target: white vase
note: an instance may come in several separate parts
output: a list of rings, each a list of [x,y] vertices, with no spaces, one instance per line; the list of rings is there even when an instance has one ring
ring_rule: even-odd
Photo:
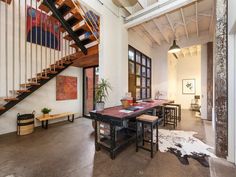
[[[96,105],[96,111],[103,111],[104,109],[105,103],[103,102],[97,102]]]

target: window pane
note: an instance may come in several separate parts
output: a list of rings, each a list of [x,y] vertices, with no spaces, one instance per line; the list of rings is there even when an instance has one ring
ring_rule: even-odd
[[[150,87],[151,85],[151,80],[149,79],[147,79],[147,87]]]
[[[146,78],[143,77],[142,80],[142,87],[146,87]]]
[[[138,64],[136,64],[136,75],[139,75],[140,77],[141,73],[141,66]]]
[[[129,62],[129,74],[134,74],[134,63],[130,61]]]
[[[145,77],[146,77],[146,67],[142,66],[142,76]]]
[[[139,88],[141,84],[141,80],[140,77],[136,77],[136,86],[139,86]]]
[[[146,58],[143,54],[142,56],[142,64],[145,65],[146,65]]]
[[[139,100],[140,98],[140,88],[136,88],[136,99]]]
[[[147,67],[151,67],[151,61],[148,57],[147,60]]]
[[[134,61],[134,50],[131,48],[130,47],[128,54],[129,52],[128,56],[129,54],[129,59]]]
[[[136,61],[137,63],[141,63],[141,56],[140,52],[137,51],[136,54]]]
[[[147,98],[150,98],[151,96],[150,88],[148,88],[147,91]]]
[[[142,99],[146,98],[146,89],[142,89]]]
[[[147,77],[150,78],[151,74],[150,70],[151,71],[152,70],[148,69],[147,70]]]

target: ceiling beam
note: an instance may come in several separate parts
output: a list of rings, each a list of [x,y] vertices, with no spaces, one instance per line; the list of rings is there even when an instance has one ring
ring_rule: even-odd
[[[159,0],[159,1],[150,6],[149,6],[144,9],[137,12],[130,16],[125,18],[125,26],[126,28],[130,28],[155,18],[165,14],[176,10],[180,8],[184,7],[188,5],[196,2],[198,0],[180,0],[176,1],[170,0]]]
[[[154,35],[156,34],[150,29],[152,28],[147,26],[148,24],[147,22],[146,24],[142,24],[143,27],[146,31],[155,41],[158,45],[161,45],[161,41],[160,40],[157,36],[158,35]]]
[[[138,2],[143,9],[147,7],[148,3],[147,4],[147,0],[138,0]]]
[[[157,19],[153,19],[155,20],[152,20],[155,25],[160,32],[164,39],[165,39],[167,43],[171,43],[170,42],[167,36],[165,36],[165,35],[161,28],[160,27],[160,26],[157,21]]]
[[[215,10],[214,9],[214,5],[212,9],[212,14],[209,26],[209,33],[211,36],[212,31],[213,33],[213,28],[214,16]]]
[[[165,16],[168,22],[169,26],[170,26],[175,38],[176,40],[177,38],[177,36],[175,32],[175,29],[168,15],[169,14],[165,14]]]
[[[187,27],[184,15],[183,9],[181,7],[180,9],[182,18],[184,26],[187,39],[189,38],[188,34]]]
[[[153,39],[149,36],[147,36],[146,32],[145,34],[143,27],[141,30],[140,27],[135,27],[137,28],[133,29],[148,45],[152,47],[152,41]]]
[[[198,2],[195,3],[196,17],[196,28],[197,36],[199,36],[199,32],[198,19]]]

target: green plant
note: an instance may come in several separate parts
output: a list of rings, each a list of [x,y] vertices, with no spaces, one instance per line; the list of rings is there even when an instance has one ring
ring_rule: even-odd
[[[48,108],[44,108],[40,111],[44,114],[49,114],[51,111],[52,110]]]
[[[105,79],[101,79],[101,81],[96,85],[95,92],[95,101],[98,103],[104,102],[107,99],[108,95],[108,90],[112,90],[110,83],[106,80]]]

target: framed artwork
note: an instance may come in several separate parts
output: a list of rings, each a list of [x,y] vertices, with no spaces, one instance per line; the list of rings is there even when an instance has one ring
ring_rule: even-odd
[[[27,22],[26,26],[27,30],[27,41],[50,48],[58,50],[60,50],[60,25],[59,21],[54,18],[51,17],[29,6],[27,6]]]
[[[195,83],[195,79],[183,79],[182,82],[182,93],[185,94],[195,94],[196,87]]]
[[[65,76],[64,76],[61,75],[56,77],[56,99],[57,101],[66,100],[72,100],[77,99],[77,77]]]

